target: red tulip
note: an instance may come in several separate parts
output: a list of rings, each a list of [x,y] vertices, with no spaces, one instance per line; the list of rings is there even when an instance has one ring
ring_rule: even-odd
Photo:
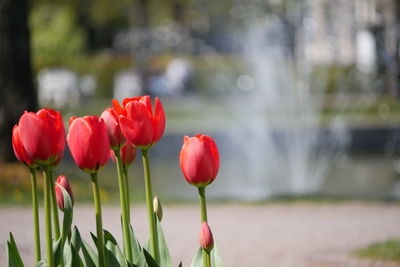
[[[217,145],[211,137],[199,134],[190,138],[186,136],[184,138],[184,142],[180,154],[180,166],[185,178],[189,183],[198,187],[203,187],[214,181],[217,175],[219,168],[219,155]]]
[[[146,96],[141,97],[127,98],[123,100],[123,109],[120,105],[117,100],[113,100],[114,108],[119,115],[119,119],[122,132],[126,139],[136,147],[143,149],[147,149],[159,141],[163,134],[165,129],[165,115],[164,110],[160,101],[157,97],[155,100],[155,104],[154,113],[150,98],[147,94]]]
[[[61,189],[60,185],[66,190],[69,195],[70,199],[71,197],[72,204],[74,203],[74,199],[73,195],[72,190],[69,183],[67,179],[64,175],[60,175],[57,179],[55,187],[56,198],[57,202],[58,205],[61,210],[64,210],[64,198],[63,193]]]
[[[19,126],[17,125],[15,125],[13,129],[12,136],[12,144],[15,155],[20,162],[25,164],[31,167],[35,167],[35,162],[28,156],[26,151],[22,144],[19,134]]]
[[[57,165],[61,160],[63,156],[65,145],[65,130],[63,121],[60,112],[49,109],[40,109],[37,113],[29,112],[25,112],[20,118],[18,127],[19,135],[22,144],[25,149],[27,155],[36,163],[43,165]]]
[[[111,149],[119,149],[125,142],[125,138],[122,134],[118,117],[118,113],[112,108],[108,108],[102,113],[101,117],[104,121],[107,127],[107,135],[108,133]]]
[[[120,154],[122,162],[125,166],[128,166],[132,164],[136,157],[136,149],[133,145],[129,144],[125,144],[120,150]],[[115,156],[114,151],[111,151],[111,158],[114,163],[115,161]]]
[[[103,119],[99,118],[96,116],[87,116],[79,118],[70,118],[70,127],[67,140],[71,153],[78,167],[87,172],[92,173],[96,172],[108,162],[110,155],[110,151],[109,138],[107,134],[107,129]]]
[[[208,252],[209,252],[213,249],[214,245],[214,242],[212,233],[207,223],[208,222],[204,222],[201,227],[199,240],[201,248],[202,248]]]

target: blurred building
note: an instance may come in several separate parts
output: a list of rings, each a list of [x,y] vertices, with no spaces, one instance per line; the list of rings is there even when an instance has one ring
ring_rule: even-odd
[[[396,0],[308,0],[308,7],[307,14],[303,19],[296,51],[297,56],[314,65],[356,65],[359,70],[372,73],[376,71],[389,74],[386,78],[387,86],[392,93],[397,95],[399,81],[400,17],[400,1]]]

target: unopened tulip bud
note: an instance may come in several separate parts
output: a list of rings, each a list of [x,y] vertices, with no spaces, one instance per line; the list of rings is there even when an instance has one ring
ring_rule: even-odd
[[[184,138],[184,142],[180,154],[180,166],[186,180],[191,184],[198,187],[204,187],[214,181],[217,175],[219,168],[220,160],[217,146],[215,142],[211,137],[199,134],[190,138],[186,136]]]
[[[57,203],[59,207],[63,212],[64,208],[64,196],[62,191],[60,187],[60,184],[67,192],[72,202],[72,204],[74,203],[74,199],[73,195],[72,190],[67,179],[64,175],[60,175],[57,179],[55,187],[56,197]]]
[[[204,222],[201,228],[199,240],[201,248],[205,250],[209,253],[210,253],[214,246],[214,242],[212,233],[207,223],[208,222]]]
[[[161,203],[159,200],[158,196],[155,196],[153,200],[154,213],[155,213],[159,221],[161,222],[163,216],[163,212],[162,208]]]

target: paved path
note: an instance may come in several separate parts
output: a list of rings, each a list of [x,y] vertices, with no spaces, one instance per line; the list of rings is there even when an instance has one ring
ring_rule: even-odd
[[[400,205],[368,203],[338,203],[328,204],[302,203],[286,204],[279,203],[264,205],[209,205],[209,222],[227,267],[260,267],[269,266],[273,267],[288,266],[298,267],[365,266],[400,266],[396,264],[362,261],[356,259],[349,256],[349,252],[372,242],[384,240],[388,238],[400,238]],[[176,262],[181,259],[185,266],[189,266],[192,257],[198,245],[199,219],[199,212],[196,205],[171,205],[164,207],[164,214],[163,225],[166,236],[169,241],[171,253]],[[6,266],[6,260],[4,243],[8,236],[9,230],[13,232],[26,262],[33,257],[31,215],[30,209],[23,207],[0,207],[0,266]],[[74,222],[79,228],[84,237],[88,239],[87,233],[94,230],[94,215],[91,206],[77,206],[75,211]],[[117,238],[121,238],[119,222],[119,208],[112,206],[107,206],[103,208],[104,227],[114,233]],[[147,235],[147,224],[145,207],[141,205],[132,208],[133,225],[138,236],[142,243]]]

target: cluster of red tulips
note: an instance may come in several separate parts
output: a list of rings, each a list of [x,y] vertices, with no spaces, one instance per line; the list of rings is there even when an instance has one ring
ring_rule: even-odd
[[[117,100],[112,100],[112,107],[106,109],[100,116],[73,117],[69,119],[69,129],[67,137],[61,113],[50,109],[42,109],[37,112],[25,112],[13,129],[12,142],[16,158],[28,167],[31,175],[33,208],[36,266],[104,266],[173,267],[172,262],[161,226],[162,213],[160,199],[153,197],[149,159],[149,149],[161,139],[165,129],[166,117],[160,100],[156,97],[154,107],[149,96],[125,98],[121,105]],[[180,165],[184,176],[187,181],[198,188],[201,214],[200,246],[190,266],[222,266],[222,262],[214,243],[212,234],[207,222],[205,188],[216,178],[219,168],[219,153],[215,142],[210,136],[197,135],[190,138],[185,135],[180,157]],[[52,172],[62,160],[66,142],[77,166],[91,176],[95,209],[96,233],[91,235],[96,248],[94,250],[81,236],[76,226],[71,231],[74,200],[72,190],[65,175],[59,176],[55,182],[52,176]],[[116,164],[119,187],[121,211],[121,220],[123,240],[122,250],[111,233],[103,229],[102,222],[101,198],[99,192],[98,172],[108,163],[110,156]],[[144,172],[145,192],[149,226],[149,240],[147,245],[142,247],[136,238],[131,224],[128,167],[135,159],[137,150],[141,150]],[[44,172],[44,213],[46,256],[42,258],[39,225],[37,182],[36,171],[40,169]],[[12,234],[7,244],[9,266],[24,266]],[[63,212],[63,220],[60,228],[59,209]]]

